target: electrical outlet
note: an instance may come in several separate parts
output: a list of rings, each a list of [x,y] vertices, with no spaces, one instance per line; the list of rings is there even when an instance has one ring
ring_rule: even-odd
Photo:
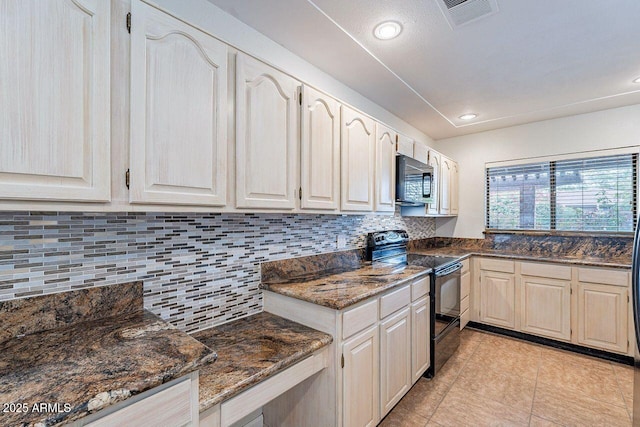
[[[338,234],[340,235],[337,235],[337,243],[336,241],[337,247],[338,249],[345,248],[346,246],[346,236],[342,234]]]

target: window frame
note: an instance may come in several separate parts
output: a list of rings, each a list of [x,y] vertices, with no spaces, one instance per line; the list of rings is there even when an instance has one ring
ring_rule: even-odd
[[[640,156],[638,147],[627,147],[616,150],[568,154],[555,157],[540,157],[501,162],[485,163],[485,234],[508,232],[513,233],[546,234],[609,235],[633,235],[635,229],[638,225],[638,180]],[[630,154],[632,162],[632,178],[633,198],[632,209],[633,223],[631,231],[585,230],[557,230],[557,183],[555,178],[556,172],[556,166],[558,162],[610,157]],[[490,228],[490,182],[489,169],[513,166],[524,166],[548,162],[549,166],[549,201],[550,207],[549,229],[497,228]]]

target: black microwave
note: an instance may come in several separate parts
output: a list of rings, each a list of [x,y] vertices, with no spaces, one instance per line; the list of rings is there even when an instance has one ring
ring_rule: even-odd
[[[433,202],[433,168],[430,166],[419,161],[404,155],[396,155],[396,203],[402,206],[420,206]]]

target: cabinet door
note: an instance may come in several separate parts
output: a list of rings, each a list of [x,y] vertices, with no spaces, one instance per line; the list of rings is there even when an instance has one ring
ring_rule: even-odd
[[[130,199],[131,203],[147,203],[222,206],[226,204],[226,189],[227,49],[225,45],[209,35],[181,21],[138,0],[133,0],[132,5],[131,66],[131,178]]]
[[[404,136],[405,135],[398,134],[398,138],[396,146],[396,150],[397,154],[401,154],[409,157],[413,157],[414,151],[414,141],[408,137]]]
[[[297,96],[299,82],[288,76],[242,53],[238,53],[236,64],[236,206],[242,208],[269,208],[294,209],[298,190],[297,183],[298,163],[298,119]]]
[[[459,211],[459,167],[456,162],[452,162],[452,167],[450,181],[450,215],[458,215]]]
[[[423,163],[428,164],[428,158],[429,148],[424,144],[419,142],[415,142],[414,145],[414,149],[413,158]]]
[[[433,167],[433,171],[432,194],[433,202],[429,204],[428,203],[427,212],[428,215],[436,215],[440,213],[439,209],[440,207],[439,201],[440,187],[441,159],[441,155],[437,152],[429,149],[428,160],[428,164]]]
[[[396,133],[383,125],[376,123],[376,142],[375,191],[375,200],[374,210],[378,212],[393,212],[395,208],[395,145]]]
[[[538,277],[522,276],[521,281],[521,331],[565,341],[571,341],[571,318],[570,314],[571,300],[571,281]]]
[[[343,372],[343,425],[356,427],[367,426],[375,426],[380,419],[379,412],[379,355],[378,328],[376,325],[343,344],[344,367]]]
[[[411,345],[412,349],[412,382],[414,383],[419,380],[422,375],[430,366],[430,311],[429,298],[426,297],[413,303],[411,307],[412,333],[412,341]]]
[[[453,169],[452,161],[444,156],[441,156],[440,181],[440,198],[439,196],[440,206],[439,213],[442,214],[447,215],[451,213],[451,180]]]
[[[578,282],[578,340],[580,344],[621,353],[627,353],[628,347],[628,308],[627,299],[628,291],[627,287]]]
[[[363,114],[348,107],[342,105],[341,132],[341,209],[347,211],[372,211],[374,206],[373,202],[374,194],[374,163],[375,139],[374,122]]]
[[[385,416],[410,388],[412,383],[411,366],[411,329],[410,308],[408,307],[380,323],[380,375],[381,417]]]
[[[0,8],[0,130],[0,198],[7,199],[76,201],[109,201],[110,194],[110,2],[99,0],[24,0],[20,1],[2,1]]]
[[[464,329],[468,323],[470,315],[469,310],[470,297],[471,275],[470,271],[468,268],[465,272],[463,267],[463,272],[460,279],[461,281],[461,295],[460,293],[461,303],[460,308],[461,312],[461,316],[460,329]]]
[[[301,139],[301,177],[302,195],[301,208],[335,210],[339,208],[340,186],[340,115],[338,102],[332,98],[308,86],[303,86],[302,92]]]
[[[515,329],[515,279],[514,274],[482,270],[480,273],[480,322],[511,329]]]

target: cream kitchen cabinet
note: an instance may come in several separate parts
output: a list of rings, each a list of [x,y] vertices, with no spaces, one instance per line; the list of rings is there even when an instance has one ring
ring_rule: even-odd
[[[337,210],[340,206],[340,105],[336,100],[304,84],[302,91],[301,138],[301,209]]]
[[[413,157],[414,153],[414,141],[410,138],[401,134],[397,134],[396,153],[401,154],[409,157]]]
[[[630,313],[629,300],[629,273],[625,271],[606,270],[590,268],[578,268],[577,323],[577,342],[582,345],[626,354],[629,350],[629,317]]]
[[[289,76],[243,53],[237,52],[236,62],[236,208],[295,209],[298,195],[298,149],[299,143],[298,128],[298,90],[300,83]]]
[[[461,262],[462,264],[460,282],[461,280],[460,303],[460,329],[462,330],[468,323],[470,319],[470,295],[471,281],[470,260],[466,259]]]
[[[519,265],[521,269],[520,283],[521,291],[521,331],[564,341],[571,341],[571,267],[551,264],[523,262]]]
[[[411,322],[410,299],[411,290],[409,286],[405,286],[380,298],[380,317],[384,316],[388,312],[392,313],[381,319],[380,326],[380,396],[381,418],[385,416],[410,388],[412,383],[411,368],[412,347],[411,338]]]
[[[375,172],[375,185],[374,208],[375,212],[393,212],[395,209],[395,172],[396,160],[395,145],[396,133],[389,128],[379,123],[376,123]]]
[[[221,206],[226,205],[227,175],[227,46],[209,35],[139,0],[133,0],[131,7],[133,24],[131,38],[131,90],[130,203],[142,203],[184,205]]]
[[[428,164],[429,152],[429,147],[428,147],[424,144],[419,142],[415,142],[414,145],[413,158],[425,164]]]
[[[374,211],[374,178],[376,137],[375,136],[375,124],[373,120],[362,113],[343,105],[341,109],[341,210],[346,211]]]
[[[0,199],[96,202],[110,201],[110,2],[98,0],[43,0],[39,1],[3,1],[0,17],[0,118]]]
[[[441,161],[440,174],[439,201],[439,213],[445,215],[449,215],[451,210],[451,184],[453,169],[453,161],[442,155],[440,157]]]
[[[630,272],[624,269],[589,267],[578,267],[560,263],[519,261],[474,257],[473,287],[471,291],[471,317],[478,322],[591,348],[633,356],[633,348],[628,344],[633,340],[634,330],[630,300]]]
[[[440,212],[440,187],[441,165],[441,154],[433,150],[429,150],[428,155],[428,163],[433,169],[432,196],[433,202],[427,205],[427,215],[438,215]]]
[[[516,329],[516,324],[515,304],[516,298],[515,265],[513,261],[498,260],[492,259],[479,259],[479,266],[480,270],[479,277],[479,319],[483,323],[510,329]]]
[[[450,215],[458,215],[459,211],[459,167],[457,162],[452,161],[452,168],[451,173],[449,190],[450,194]]]
[[[425,296],[412,303],[411,307],[412,335],[412,357],[411,361],[412,383],[414,383],[420,379],[423,374],[430,366],[430,309],[429,298]]]
[[[343,398],[344,426],[375,426],[380,419],[379,404],[379,354],[378,327],[375,325],[353,338],[345,342],[342,347],[344,361],[343,382]]]

